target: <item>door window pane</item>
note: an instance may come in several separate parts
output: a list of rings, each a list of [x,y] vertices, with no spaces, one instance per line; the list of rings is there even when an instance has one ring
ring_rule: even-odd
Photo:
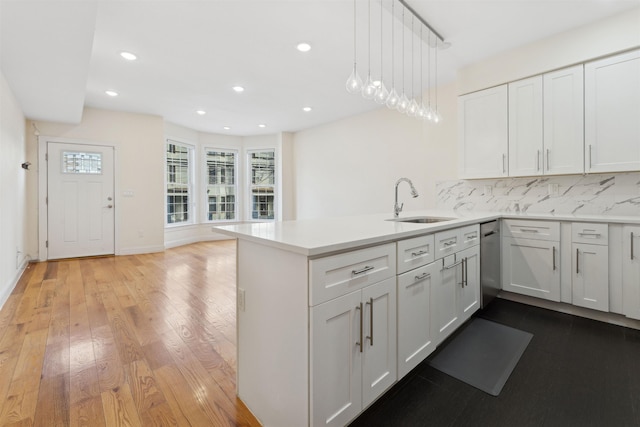
[[[80,152],[72,152],[64,151],[62,155],[62,173],[75,174],[102,174],[102,153]]]

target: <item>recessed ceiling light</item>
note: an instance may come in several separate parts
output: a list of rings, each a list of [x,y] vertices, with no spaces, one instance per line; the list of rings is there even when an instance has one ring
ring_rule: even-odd
[[[266,128],[266,124],[259,124],[258,127],[262,128]]]
[[[240,93],[241,93],[245,90],[244,87],[240,86],[235,86],[232,88],[235,92]]]
[[[122,57],[127,60],[132,61],[136,60],[137,58],[137,57],[134,53],[124,51],[120,53],[121,57]]]
[[[112,90],[106,90],[105,93],[106,94],[109,96],[114,97],[118,96],[118,93]]]
[[[301,52],[307,52],[311,50],[311,45],[307,43],[303,42],[304,43],[299,43],[296,48]]]
[[[307,106],[308,107],[304,107],[301,109],[305,112],[309,112],[313,109],[312,108]]]
[[[225,130],[229,130],[232,128],[228,126],[224,126],[223,129]]]
[[[198,110],[195,112],[199,115],[205,115],[206,113],[206,111],[202,110]]]

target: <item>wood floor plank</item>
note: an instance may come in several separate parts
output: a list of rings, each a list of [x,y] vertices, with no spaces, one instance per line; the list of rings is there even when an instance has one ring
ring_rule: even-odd
[[[75,259],[29,264],[0,313],[0,426],[11,425],[132,426],[259,426],[258,422],[236,396],[235,291],[235,242],[204,242],[171,249],[161,253],[114,257]]]

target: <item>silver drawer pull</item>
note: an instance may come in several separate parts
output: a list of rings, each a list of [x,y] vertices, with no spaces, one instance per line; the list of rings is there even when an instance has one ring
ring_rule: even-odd
[[[600,237],[601,235],[601,233],[595,233],[583,232],[579,232],[581,233],[577,233],[581,236],[587,236]]]
[[[521,228],[520,231],[522,232],[537,233],[540,232],[536,229],[529,229]]]
[[[450,242],[445,242],[444,241],[443,246],[448,247],[455,244],[455,242],[453,241],[448,241]]]
[[[633,260],[634,258],[634,232],[631,232],[630,235],[630,259]]]
[[[430,274],[426,272],[423,273],[423,274],[415,276],[415,280],[418,281],[426,278],[430,276]]]
[[[411,256],[414,257],[422,256],[423,255],[428,254],[428,251],[420,250],[421,251],[411,253]]]
[[[359,270],[352,270],[352,275],[359,275],[367,272],[374,269],[376,267],[372,266],[365,266],[365,267]]]

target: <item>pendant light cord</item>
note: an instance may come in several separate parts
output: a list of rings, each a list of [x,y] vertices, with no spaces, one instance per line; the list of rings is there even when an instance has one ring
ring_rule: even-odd
[[[356,0],[353,1],[353,5],[354,31],[354,70],[356,69],[357,65],[357,57],[356,52],[357,54],[356,47]]]

